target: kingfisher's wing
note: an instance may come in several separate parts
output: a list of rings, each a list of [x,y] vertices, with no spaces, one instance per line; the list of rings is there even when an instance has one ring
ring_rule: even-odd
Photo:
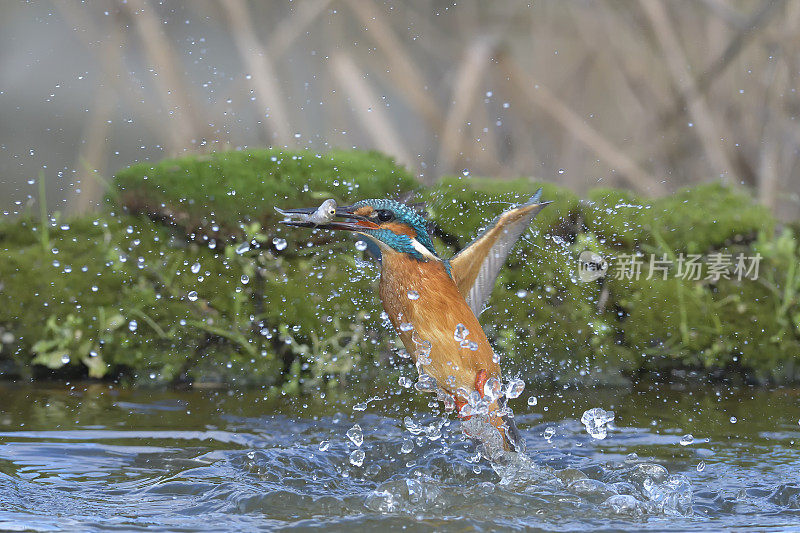
[[[550,202],[540,202],[541,190],[540,188],[528,202],[505,211],[489,224],[486,230],[453,258],[450,262],[454,282],[477,317],[482,312],[490,296],[499,273],[512,249],[529,226],[534,217]]]

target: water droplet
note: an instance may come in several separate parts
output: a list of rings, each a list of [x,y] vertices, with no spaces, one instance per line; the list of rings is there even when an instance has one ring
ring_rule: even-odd
[[[249,276],[245,274],[243,274],[240,279],[242,284],[248,284],[250,280]]]
[[[276,237],[272,240],[273,244],[278,251],[280,251],[284,250],[287,246],[287,242],[285,239]]]
[[[606,425],[614,420],[615,416],[613,411],[606,411],[601,408],[593,408],[584,412],[581,418],[581,423],[583,423],[587,432],[592,438],[600,440],[605,439],[607,435],[607,427]]]
[[[349,459],[350,464],[357,466],[362,466],[365,458],[365,452],[361,449],[356,449],[350,454]]]
[[[413,442],[409,439],[404,439],[404,440],[401,446],[400,451],[405,454],[409,453],[413,450],[414,446]]]
[[[682,446],[686,446],[692,444],[694,440],[694,438],[692,434],[686,434],[680,439],[679,444]]]
[[[191,267],[191,272],[195,274],[199,273],[201,266],[199,262],[195,262]]]
[[[401,387],[405,388],[409,388],[413,385],[413,381],[409,378],[405,376],[400,376],[398,379],[398,383]]]
[[[512,399],[519,397],[524,390],[525,386],[525,383],[522,379],[516,378],[509,381],[506,387],[505,397]]]
[[[704,461],[700,461],[697,466],[696,468],[698,472],[702,472],[705,468],[706,465],[705,465]]]
[[[413,324],[406,322],[402,322],[399,327],[400,331],[407,332],[413,330],[414,328]]]
[[[408,431],[414,435],[417,435],[422,432],[421,426],[414,421],[410,416],[405,416],[403,422],[404,420],[404,425]]]
[[[538,398],[534,396],[532,396],[528,398],[527,402],[528,406],[536,406],[538,403]]]
[[[415,385],[415,389],[421,392],[429,393],[430,392],[435,392],[437,388],[437,384],[435,379],[431,376],[427,374],[421,373],[418,380]]]
[[[408,299],[413,301],[417,300],[421,297],[420,296],[418,292],[414,290],[409,290],[408,292],[407,290],[407,295]]]
[[[412,339],[416,346],[416,349],[414,353],[417,365],[423,365],[432,363],[429,357],[432,349],[432,345],[430,341],[420,339],[416,332],[412,332]]]
[[[324,440],[320,442],[319,447],[319,451],[327,451],[330,447],[330,443],[328,440]]]
[[[734,416],[731,416],[729,420],[730,422],[730,423],[734,424],[737,423],[738,419]]]
[[[135,332],[138,328],[138,324],[136,320],[131,320],[128,325],[128,327],[131,332]]]
[[[356,240],[355,246],[358,251],[362,251],[362,252],[366,250],[368,246],[366,242],[362,240],[358,240],[357,242]]]
[[[522,289],[521,289],[516,292],[516,296],[521,299],[526,297],[528,293],[527,292],[526,290]]]
[[[368,403],[366,402],[361,402],[353,406],[353,410],[356,411],[364,411],[368,408]]]
[[[61,362],[65,365],[70,363],[70,357],[68,354],[64,354],[61,358]]]
[[[442,434],[441,429],[438,425],[434,423],[426,427],[425,432],[426,436],[429,441],[435,441],[441,438]]]
[[[453,337],[455,341],[459,343],[462,347],[466,347],[468,343],[467,337],[470,333],[464,324],[458,323],[456,326]]]
[[[563,175],[565,173],[565,169],[561,168],[556,172],[560,175]]]
[[[501,381],[494,377],[490,377],[485,383],[483,389],[484,396],[490,403],[494,401],[499,398],[502,394],[502,385]]]
[[[347,437],[357,446],[361,446],[363,442],[363,433],[362,429],[359,424],[356,424],[350,428],[346,433]]]
[[[189,300],[194,302],[195,301],[198,299],[198,295],[197,291],[190,291],[187,296]]]
[[[553,427],[549,426],[547,427],[546,427],[543,433],[544,438],[549,441],[555,434],[555,430]]]
[[[235,250],[237,254],[241,255],[249,251],[250,250],[250,246],[249,242],[245,242],[238,245]]]
[[[462,171],[462,175],[465,177],[469,176],[470,174],[470,173],[469,169],[463,169]]]
[[[455,400],[452,396],[448,395],[445,395],[442,400],[444,404],[444,408],[446,412],[451,412],[455,410],[456,405]]]

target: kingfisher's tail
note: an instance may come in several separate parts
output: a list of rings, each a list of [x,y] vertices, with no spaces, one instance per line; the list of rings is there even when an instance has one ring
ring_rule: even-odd
[[[525,448],[524,441],[517,427],[512,413],[492,416],[492,422],[500,433],[503,439],[503,446],[505,451],[523,452]],[[497,400],[499,410],[502,412],[507,411],[506,406],[505,397]],[[496,425],[494,420],[498,420]]]

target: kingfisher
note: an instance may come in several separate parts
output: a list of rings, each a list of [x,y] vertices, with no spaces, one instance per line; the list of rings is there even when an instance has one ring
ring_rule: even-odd
[[[420,374],[420,382],[434,386],[427,389],[437,391],[447,410],[456,410],[463,420],[481,417],[488,432],[473,424],[468,434],[497,449],[518,452],[522,443],[510,412],[506,405],[499,360],[477,319],[487,303],[500,270],[512,249],[535,217],[549,202],[542,202],[540,188],[526,203],[511,207],[492,221],[480,235],[451,259],[443,259],[435,249],[426,219],[417,206],[407,200],[366,199],[347,206],[336,206],[332,216],[322,223],[307,219],[320,208],[303,208],[280,210],[286,218],[283,223],[290,226],[351,232],[364,237],[381,265],[379,295],[384,310]]]

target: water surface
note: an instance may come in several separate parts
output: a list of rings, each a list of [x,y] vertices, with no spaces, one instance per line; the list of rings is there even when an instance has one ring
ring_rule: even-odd
[[[269,398],[260,390],[127,390],[101,385],[6,385],[0,385],[0,529],[23,530],[276,530],[461,530],[472,528],[571,530],[601,527],[613,529],[718,529],[743,526],[780,530],[800,526],[800,407],[797,389],[771,390],[706,386],[689,388],[653,384],[636,390],[572,390],[538,393],[535,406],[528,406],[529,390],[512,403],[531,459],[493,467],[459,431],[459,422],[435,415],[425,403],[430,398],[412,390],[361,390],[337,397]],[[593,406],[615,411],[615,423],[604,440],[593,439],[579,420]]]

